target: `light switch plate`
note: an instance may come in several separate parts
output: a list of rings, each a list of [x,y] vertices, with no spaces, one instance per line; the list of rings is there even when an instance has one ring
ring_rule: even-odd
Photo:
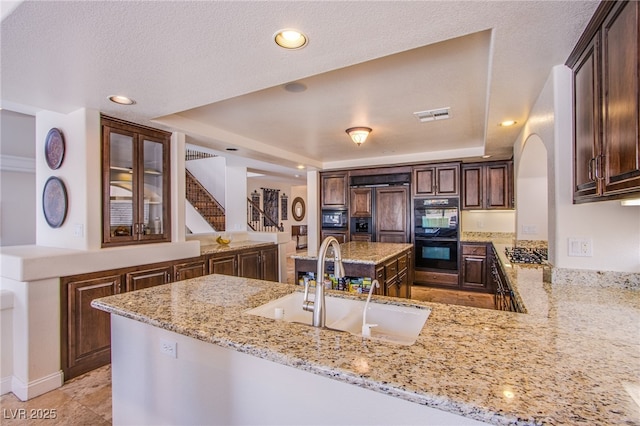
[[[568,238],[568,256],[575,257],[593,257],[592,248],[592,240],[589,238]]]

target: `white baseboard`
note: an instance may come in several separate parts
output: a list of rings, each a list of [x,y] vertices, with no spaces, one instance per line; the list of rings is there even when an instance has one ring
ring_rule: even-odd
[[[14,393],[21,401],[26,401],[55,389],[61,387],[64,382],[63,374],[62,370],[57,372],[33,381],[27,384],[26,384],[15,376],[12,377],[11,382],[11,387],[10,391]]]

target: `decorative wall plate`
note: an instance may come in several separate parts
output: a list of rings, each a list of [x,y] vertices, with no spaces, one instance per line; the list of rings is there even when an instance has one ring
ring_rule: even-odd
[[[45,156],[48,166],[53,170],[59,169],[64,159],[65,147],[64,139],[62,133],[56,128],[51,128],[47,135],[45,142]]]
[[[292,207],[292,214],[295,220],[297,221],[301,221],[304,219],[305,213],[305,205],[304,201],[301,197],[297,197],[293,200]]]
[[[58,228],[63,224],[66,217],[68,204],[66,188],[62,180],[56,177],[50,177],[45,183],[43,191],[43,210],[45,218],[49,226],[53,228]]]

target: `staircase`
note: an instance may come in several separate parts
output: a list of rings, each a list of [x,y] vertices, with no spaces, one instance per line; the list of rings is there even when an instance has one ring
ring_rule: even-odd
[[[189,202],[212,227],[216,231],[225,231],[225,213],[224,209],[215,199],[200,183],[189,171],[185,169],[186,177],[186,198]]]

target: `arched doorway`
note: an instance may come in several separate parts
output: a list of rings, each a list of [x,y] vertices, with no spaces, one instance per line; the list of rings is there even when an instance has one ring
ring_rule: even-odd
[[[547,150],[543,142],[538,135],[534,134],[529,136],[525,142],[517,170],[516,203],[516,240],[523,240],[548,241],[548,185]]]

